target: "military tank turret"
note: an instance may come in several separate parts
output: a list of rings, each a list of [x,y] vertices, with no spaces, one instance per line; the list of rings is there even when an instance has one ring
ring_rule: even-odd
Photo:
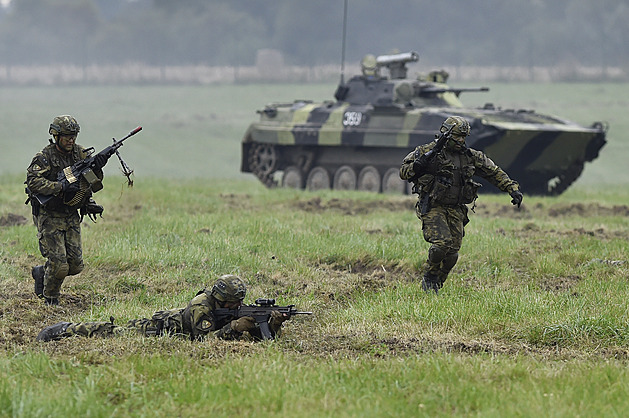
[[[362,73],[339,85],[333,100],[317,103],[300,99],[291,103],[272,103],[259,110],[260,120],[250,125],[242,141],[241,171],[254,173],[267,187],[280,186],[311,190],[332,189],[409,193],[407,185],[399,179],[398,170],[405,155],[418,145],[432,141],[441,124],[448,116],[457,115],[465,118],[471,125],[471,134],[467,139],[467,146],[483,151],[522,185],[524,193],[540,195],[556,195],[561,193],[581,175],[585,163],[595,159],[606,142],[606,124],[597,121],[587,128],[570,121],[528,110],[503,110],[490,104],[480,108],[466,108],[459,99],[462,92],[487,91],[487,87],[471,88],[455,88],[448,85],[448,73],[442,70],[412,79],[407,77],[407,63],[419,60],[416,51],[398,54],[378,56],[368,55],[361,61]],[[494,191],[493,187],[484,187],[482,191]]]

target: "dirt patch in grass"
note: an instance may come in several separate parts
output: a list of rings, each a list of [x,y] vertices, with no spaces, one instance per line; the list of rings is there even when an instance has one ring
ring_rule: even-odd
[[[622,347],[609,347],[583,351],[573,348],[549,346],[537,346],[518,341],[501,341],[488,338],[471,339],[455,335],[448,335],[442,336],[429,334],[414,336],[392,336],[383,338],[375,333],[363,334],[308,334],[309,339],[304,341],[298,339],[301,335],[301,330],[296,330],[295,334],[288,335],[286,340],[279,343],[284,345],[298,344],[303,354],[308,354],[313,357],[338,358],[357,358],[367,356],[378,358],[386,358],[436,354],[459,354],[465,356],[487,355],[492,356],[515,356],[522,355],[534,357],[541,361],[548,360],[568,360],[605,357],[622,360],[629,360],[629,350]]]
[[[381,200],[368,201],[348,199],[342,199],[334,198],[327,200],[318,197],[314,197],[309,199],[301,200],[292,203],[293,208],[307,212],[316,213],[320,213],[332,210],[338,212],[348,215],[353,215],[368,214],[377,211],[407,211],[414,210],[414,201],[407,198],[399,198],[397,199],[389,198]]]
[[[1,217],[0,218],[0,227],[16,226],[20,225],[24,225],[29,221],[24,216],[12,213],[8,213],[8,214]]]
[[[563,217],[596,217],[619,216],[629,216],[629,205],[617,205],[607,206],[596,203],[592,203],[584,204],[580,203],[562,204],[547,206],[541,203],[537,203],[532,205],[523,204],[520,208],[507,204],[502,204],[479,202],[474,210],[476,216],[521,219],[533,219],[541,217],[550,217],[554,218]]]
[[[342,304],[352,299],[355,295],[387,288],[394,287],[413,278],[416,273],[395,268],[379,267],[369,267],[362,265],[357,265],[350,268],[336,265],[318,264],[312,277],[289,276],[280,272],[275,272],[270,274],[257,272],[250,281],[250,289],[248,293],[277,299],[283,301],[288,301],[305,295],[314,296],[323,303],[338,303]]]
[[[537,217],[572,217],[577,216],[582,217],[629,216],[629,205],[616,205],[608,206],[597,203],[582,203],[558,204],[549,206],[539,203],[529,205],[524,204],[519,208],[507,203],[503,204],[482,202],[482,195],[474,206],[468,205],[472,210],[469,216],[494,217],[520,219],[533,219]],[[414,211],[415,197],[387,197],[380,200],[372,200],[368,201],[346,198],[342,199],[338,198],[324,199],[317,196],[306,199],[301,199],[291,203],[293,208],[307,212],[318,213],[330,210],[349,215],[369,214],[375,211]]]
[[[629,206],[625,205],[620,205],[606,206],[596,203],[589,203],[587,204],[577,203],[575,204],[568,204],[554,205],[548,209],[548,214],[553,217],[570,216],[590,217],[597,216],[622,216],[624,217],[629,216]]]
[[[573,288],[577,286],[582,279],[582,277],[578,275],[570,275],[563,277],[553,277],[545,278],[541,279],[541,283],[542,287],[545,291],[557,292],[561,292],[572,291]]]

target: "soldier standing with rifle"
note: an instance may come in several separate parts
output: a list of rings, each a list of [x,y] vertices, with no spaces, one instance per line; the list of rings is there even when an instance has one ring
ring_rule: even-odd
[[[507,174],[482,152],[466,147],[465,139],[470,133],[470,126],[468,121],[458,116],[447,117],[441,126],[437,141],[419,146],[404,158],[400,171],[400,178],[414,184],[413,191],[419,195],[415,213],[421,221],[424,239],[431,244],[423,270],[422,286],[425,291],[438,293],[449,273],[456,263],[464,234],[464,226],[469,222],[467,205],[476,201],[478,188],[482,185],[471,178],[475,175],[480,176],[511,196],[513,205],[520,207],[523,197],[517,182],[510,179]]]
[[[96,155],[92,155],[93,148],[87,149],[75,143],[80,127],[76,119],[69,115],[62,115],[54,118],[48,130],[52,137],[49,145],[35,155],[27,170],[26,189],[31,204],[34,223],[37,227],[40,252],[47,260],[45,264],[33,267],[32,276],[35,282],[35,294],[50,305],[57,305],[59,301],[60,289],[66,276],[81,273],[83,266],[80,224],[85,214],[94,220],[96,215],[102,215],[104,209],[91,198],[92,193],[102,189],[103,168],[112,154],[121,146],[123,140],[139,131],[141,127],[137,128],[126,137]]]

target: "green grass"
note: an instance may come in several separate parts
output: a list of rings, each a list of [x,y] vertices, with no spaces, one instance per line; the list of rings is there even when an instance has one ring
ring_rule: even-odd
[[[65,281],[59,308],[47,307],[32,295],[31,266],[41,261],[18,175],[0,176],[1,217],[22,216],[26,223],[0,227],[0,416],[176,416],[254,414],[262,416],[540,416],[621,416],[627,409],[629,334],[626,245],[628,233],[629,192],[618,188],[576,189],[554,198],[527,198],[520,212],[510,206],[508,195],[482,196],[469,225],[459,261],[438,298],[421,291],[417,269],[425,257],[428,245],[422,239],[411,196],[388,196],[356,192],[304,192],[266,189],[254,181],[229,180],[208,184],[194,180],[173,181],[138,178],[133,189],[124,189],[119,178],[106,177],[105,188],[94,197],[105,206],[104,218],[96,224],[85,221],[83,231],[86,271]],[[41,327],[60,321],[107,320],[112,314],[120,324],[160,309],[182,306],[200,289],[225,273],[239,273],[249,284],[248,302],[264,295],[315,313],[313,317],[296,317],[285,325],[283,337],[272,343],[209,341],[195,343],[174,337],[150,338],[128,335],[105,339],[72,339],[44,344],[33,341]]]
[[[506,195],[482,196],[467,228],[460,259],[439,296],[425,295],[417,279],[428,249],[413,211],[414,197],[331,191],[314,193],[264,188],[249,175],[239,174],[240,138],[257,110],[270,101],[331,98],[334,85],[272,86],[9,88],[2,90],[3,153],[0,175],[0,416],[253,416],[624,416],[627,409],[629,334],[627,241],[629,237],[629,177],[625,169],[628,84],[491,84],[491,93],[464,95],[464,102],[475,106],[491,100],[502,107],[533,108],[587,124],[599,119],[610,121],[609,142],[575,185],[559,197],[526,197],[521,211],[515,211]],[[32,294],[31,266],[42,262],[23,189],[24,173],[30,159],[46,143],[47,127],[54,114],[73,113],[82,124],[81,144],[102,148],[140,124],[145,128],[122,148],[122,155],[136,171],[135,186],[129,189],[113,164],[107,166],[105,189],[94,196],[105,208],[104,219],[82,224],[86,270],[64,282],[60,307],[47,307]],[[42,345],[33,339],[44,326],[61,321],[108,320],[113,314],[118,324],[152,314],[155,310],[184,306],[196,292],[226,272],[240,274],[249,284],[248,302],[264,295],[315,313],[312,317],[298,317],[285,324],[283,337],[272,343],[209,341],[196,343],[176,338],[144,338],[131,334],[108,339],[71,339]]]

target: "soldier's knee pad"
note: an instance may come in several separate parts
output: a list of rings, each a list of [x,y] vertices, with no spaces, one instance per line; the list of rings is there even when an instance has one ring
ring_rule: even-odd
[[[447,252],[445,249],[435,245],[432,245],[429,250],[428,255],[428,260],[430,264],[436,265],[440,264],[444,259],[446,256]]]

